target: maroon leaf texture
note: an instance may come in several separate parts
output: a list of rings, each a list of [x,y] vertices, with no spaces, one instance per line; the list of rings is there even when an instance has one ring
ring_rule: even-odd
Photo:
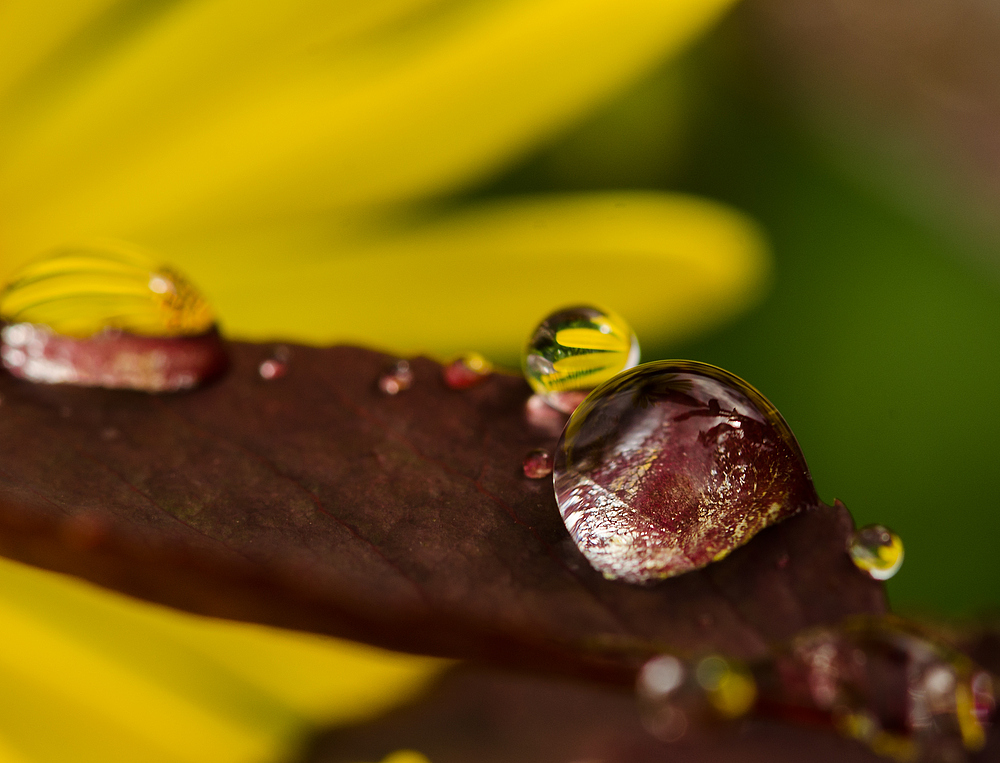
[[[195,612],[308,630],[405,650],[630,683],[639,664],[654,651],[698,652],[711,649],[750,659],[807,626],[834,623],[853,613],[881,613],[885,607],[882,587],[854,568],[844,550],[853,523],[843,507],[811,509],[765,531],[724,561],[649,587],[606,580],[585,562],[563,527],[549,481],[525,478],[522,457],[534,447],[554,448],[559,427],[531,424],[525,409],[530,390],[521,378],[500,373],[467,390],[448,389],[439,364],[423,358],[412,359],[413,386],[392,396],[380,392],[377,381],[395,359],[365,349],[292,347],[284,375],[265,380],[258,371],[275,346],[230,343],[231,368],[216,384],[187,393],[164,395],[37,384],[0,376],[0,554],[82,577],[117,590]]]
[[[711,729],[669,745],[657,740],[642,728],[633,698],[629,694],[571,682],[464,669],[451,674],[417,704],[397,710],[373,722],[346,729],[333,730],[317,738],[302,759],[305,763],[353,763],[357,761],[379,761],[393,751],[405,749],[418,751],[434,763],[698,763],[883,763],[889,759],[880,757],[860,743],[838,736],[831,728],[793,725],[753,717]],[[983,750],[968,759],[979,762],[1000,760],[1000,738],[992,734]]]

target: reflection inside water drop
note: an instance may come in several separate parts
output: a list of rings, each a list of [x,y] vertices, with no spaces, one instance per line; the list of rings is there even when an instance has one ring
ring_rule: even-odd
[[[893,577],[901,568],[904,558],[904,550],[901,538],[883,525],[873,524],[856,530],[852,535],[849,547],[849,553],[855,565],[875,580],[887,580]]]
[[[638,364],[640,351],[638,341],[628,324],[613,312],[590,306],[573,306],[551,313],[534,329],[522,354],[522,366],[525,377],[534,391],[555,408],[565,413],[571,413],[590,391],[616,374]]]
[[[659,361],[625,371],[593,391],[569,419],[556,450],[554,478],[555,495],[567,529],[586,558],[607,577],[637,583],[653,581],[702,567],[723,557],[765,527],[818,502],[806,464],[789,428],[771,404],[750,385],[724,370],[691,361]]]
[[[156,263],[143,253],[121,244],[96,247],[63,248],[18,270],[0,294],[0,317],[7,324],[0,335],[0,360],[13,375],[35,382],[56,383],[162,392],[191,388],[222,372],[227,364],[226,352],[214,328],[214,316],[208,304],[190,282],[173,269]]]

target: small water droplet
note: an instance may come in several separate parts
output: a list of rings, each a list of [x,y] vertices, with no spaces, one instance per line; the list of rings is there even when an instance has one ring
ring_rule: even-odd
[[[852,536],[849,547],[849,553],[855,565],[875,580],[886,580],[894,576],[901,567],[904,557],[903,543],[899,536],[882,525],[874,524],[856,530]]]
[[[205,300],[191,284],[177,272],[124,245],[60,249],[21,268],[0,293],[0,318],[7,323],[0,335],[0,358],[14,376],[36,382],[134,389],[156,392],[188,389],[222,372],[227,364],[226,352],[215,330],[213,313]]]
[[[575,306],[556,311],[545,318],[532,333],[522,355],[522,365],[525,376],[534,391],[560,411],[571,414],[590,390],[622,371],[637,365],[640,354],[638,340],[626,322],[613,312],[590,306]]]
[[[724,370],[692,361],[659,361],[626,371],[597,388],[572,415],[555,450],[554,490],[566,527],[586,558],[607,577],[636,583],[653,581],[703,567],[746,542],[761,529],[818,502],[805,461],[788,426],[771,404],[750,385]],[[742,423],[737,430],[728,425],[735,418]]]
[[[685,694],[691,693],[683,691],[689,678],[686,665],[679,659],[671,655],[660,655],[647,661],[638,674],[636,688],[643,724],[650,733],[662,741],[673,743],[683,738],[689,728],[689,719],[684,707]]]
[[[472,352],[464,354],[450,362],[442,368],[442,376],[447,387],[454,390],[463,390],[478,384],[490,376],[493,371],[493,364],[479,353]]]
[[[533,479],[541,479],[550,475],[553,470],[553,458],[550,452],[546,449],[538,448],[530,451],[523,459],[523,472],[526,477]]]
[[[284,376],[287,372],[287,363],[274,358],[270,358],[262,362],[258,368],[259,375],[265,380],[273,380]]]
[[[668,696],[680,687],[685,677],[685,668],[681,660],[671,655],[660,655],[647,661],[641,669],[638,678],[639,690],[647,697],[652,700],[662,699]]]
[[[407,360],[400,360],[387,372],[380,377],[378,384],[379,388],[384,394],[395,395],[402,391],[409,389],[412,385],[413,381],[413,374]]]

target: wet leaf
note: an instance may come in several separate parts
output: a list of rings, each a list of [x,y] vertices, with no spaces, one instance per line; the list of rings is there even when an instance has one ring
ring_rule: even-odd
[[[171,396],[31,384],[3,375],[0,384],[0,553],[190,611],[336,635],[399,649],[630,683],[641,659],[659,649],[693,652],[712,649],[743,657],[763,655],[767,645],[810,625],[836,622],[849,613],[884,611],[883,588],[855,569],[844,551],[852,520],[842,507],[813,509],[770,529],[720,563],[647,588],[606,580],[589,567],[565,532],[548,481],[524,478],[521,459],[530,448],[555,446],[557,427],[532,426],[524,413],[529,391],[522,378],[500,374],[461,392],[446,388],[439,364],[423,358],[412,359],[413,387],[392,397],[378,391],[377,381],[395,359],[365,349],[292,347],[285,376],[264,381],[257,366],[272,355],[274,346],[231,343],[232,368],[220,381],[204,389]]]
[[[841,738],[833,730],[788,725],[752,719],[717,730],[706,738],[673,744],[661,743],[643,729],[631,695],[569,682],[474,671],[460,671],[451,675],[419,703],[396,711],[372,723],[332,731],[317,739],[302,760],[312,763],[345,763],[381,760],[386,753],[400,748],[420,751],[433,763],[578,763],[714,763],[721,760],[736,763],[777,763],[781,761],[809,761],[813,763],[877,763],[886,761],[856,742]]]
[[[837,735],[831,723],[800,713],[783,723],[771,715],[752,715],[730,722],[688,726],[682,740],[671,744],[661,742],[644,729],[634,696],[626,690],[535,676],[518,675],[462,666],[453,670],[419,700],[372,721],[326,731],[317,736],[301,758],[302,763],[342,763],[379,760],[390,751],[404,749],[418,751],[433,763],[634,763],[784,763],[876,763],[894,758],[880,756],[863,743]],[[954,749],[948,754],[935,755],[930,747],[918,758],[925,763],[948,760],[975,763],[1000,760],[1000,729],[987,726],[986,746],[968,755]],[[1000,651],[994,632],[964,632],[978,641],[980,656],[996,664]],[[991,633],[993,640],[982,638]]]

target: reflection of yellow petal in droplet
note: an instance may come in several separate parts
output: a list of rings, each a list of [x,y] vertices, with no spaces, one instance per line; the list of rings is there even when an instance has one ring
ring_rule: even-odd
[[[214,317],[208,303],[184,277],[171,269],[157,264],[145,254],[127,247],[109,244],[101,246],[67,248],[31,262],[18,270],[0,294],[0,316],[9,323],[29,323],[45,325],[57,333],[70,336],[86,337],[108,328],[149,336],[176,336],[204,333],[214,324]]]
[[[627,352],[613,353],[606,353],[569,356],[555,362],[554,366],[560,374],[565,373],[569,374],[598,369],[603,367],[616,366],[621,369],[623,362],[627,356]]]
[[[631,344],[631,337],[616,333],[604,333],[591,328],[570,328],[558,331],[556,335],[556,341],[564,347],[593,350],[603,350],[611,352],[628,352]]]

